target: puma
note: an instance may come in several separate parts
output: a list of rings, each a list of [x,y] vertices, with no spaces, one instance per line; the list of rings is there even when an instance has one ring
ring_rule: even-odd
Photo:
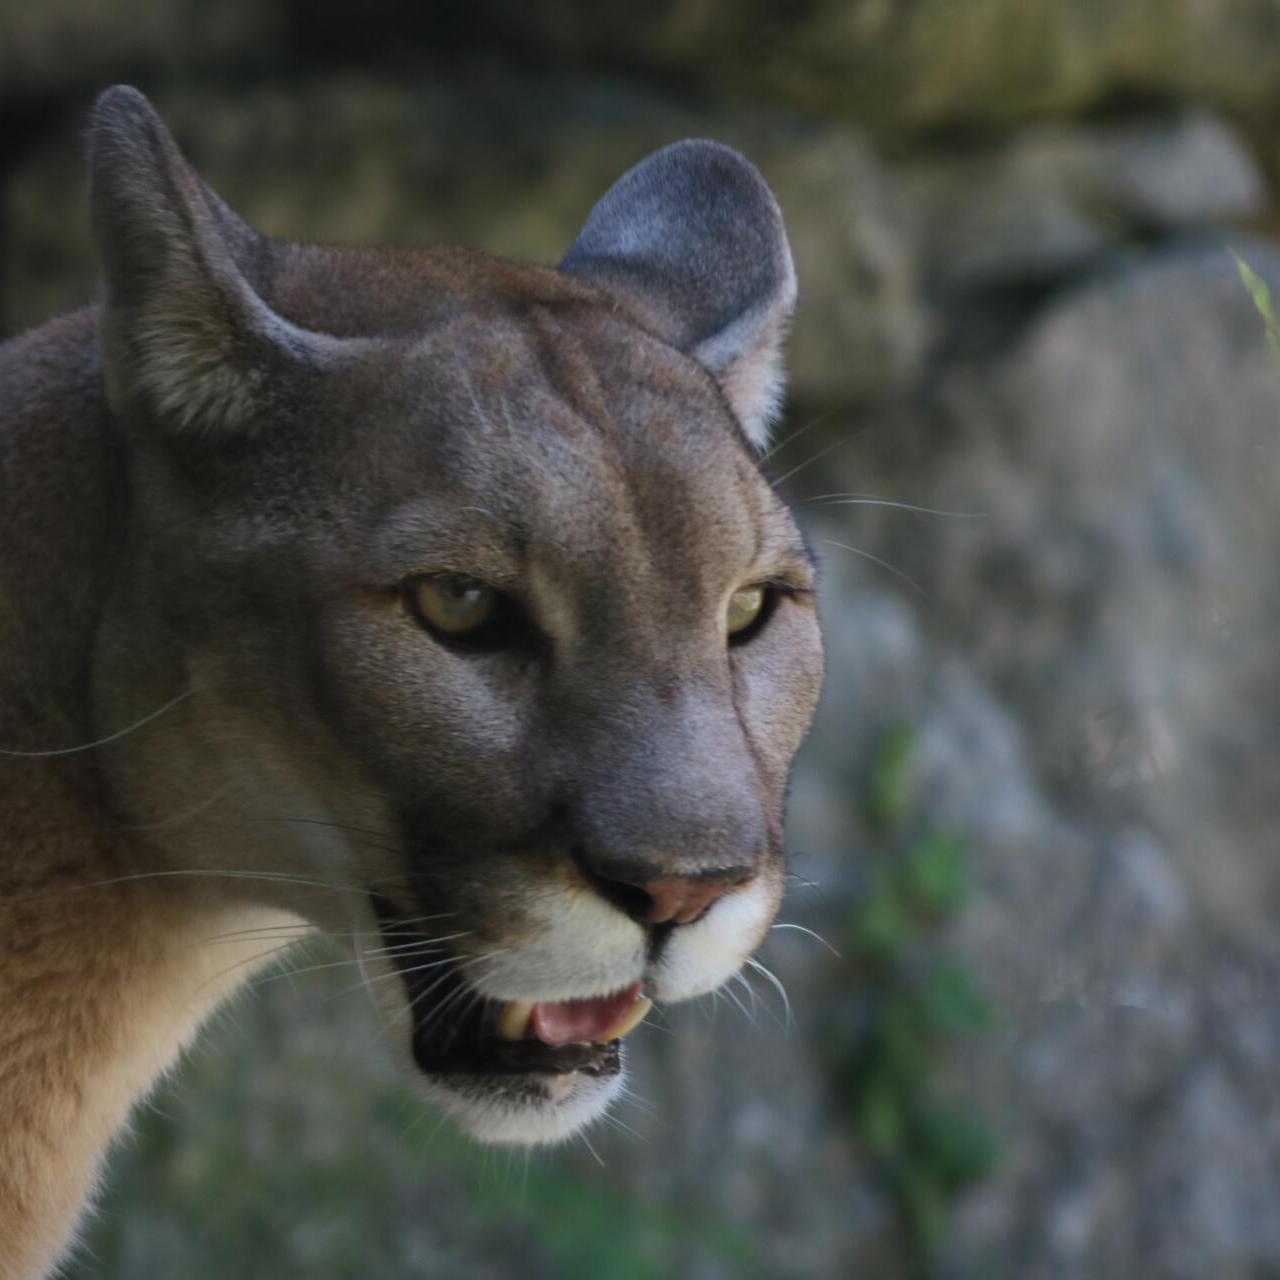
[[[190,169],[144,96],[119,86],[98,99],[90,128],[91,217],[105,282],[102,302],[0,345],[0,1277],[44,1276],[64,1253],[113,1133],[210,1012],[262,962],[263,942],[318,930],[341,943],[378,1004],[389,1044],[428,1099],[485,1142],[551,1143],[600,1115],[621,1086],[621,1039],[650,1005],[708,993],[738,971],[768,930],[784,888],[783,808],[790,764],[815,709],[822,667],[811,555],[758,464],[781,389],[780,349],[796,289],[779,207],[755,169],[728,147],[688,140],[654,153],[606,192],[556,269],[518,265],[469,250],[332,248],[277,242],[250,230]]]

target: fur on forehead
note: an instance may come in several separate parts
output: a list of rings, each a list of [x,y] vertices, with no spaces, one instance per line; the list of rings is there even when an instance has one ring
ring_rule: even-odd
[[[117,86],[98,99],[90,132],[91,209],[106,285],[102,319],[105,379],[115,412],[141,416],[175,437],[260,431],[290,417],[298,379],[314,380],[361,363],[380,342],[347,324],[301,323],[277,312],[263,285],[278,287],[283,267],[308,262],[319,278],[347,270],[342,250],[296,249],[269,241],[244,224],[192,171],[148,101],[135,90]],[[795,276],[778,205],[757,171],[736,152],[712,142],[687,141],[662,149],[625,174],[596,205],[557,272],[538,272],[539,281],[570,296],[577,281],[616,297],[656,336],[702,365],[713,376],[749,441],[763,448],[782,390],[780,349],[795,297]],[[414,258],[390,252],[360,255],[364,273],[417,292],[420,314],[467,303],[470,278],[479,297],[521,270],[461,252]]]

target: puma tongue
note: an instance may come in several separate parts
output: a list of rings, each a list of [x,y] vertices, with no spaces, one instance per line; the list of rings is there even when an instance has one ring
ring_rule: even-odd
[[[530,1018],[530,1030],[535,1038],[550,1046],[573,1042],[603,1043],[626,1034],[648,1011],[651,1003],[640,995],[640,984],[636,983],[620,992],[609,996],[560,1002],[540,1002],[533,1005]]]
[[[640,994],[640,983],[635,983],[622,991],[608,996],[559,1002],[536,1002],[529,1008],[527,1024],[521,1031],[548,1045],[558,1045],[575,1042],[602,1043],[622,1037],[641,1021],[651,1007],[651,1002]],[[517,1038],[509,1033],[515,1030],[513,1019],[499,1032],[509,1038]]]

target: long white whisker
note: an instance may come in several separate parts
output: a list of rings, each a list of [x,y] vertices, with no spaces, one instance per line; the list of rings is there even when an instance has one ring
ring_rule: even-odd
[[[64,756],[94,749],[118,740],[126,736],[162,715],[191,696],[195,690],[189,688],[152,712],[122,729],[97,740],[72,747],[57,749],[32,751],[0,749],[0,755],[27,758],[43,758]]]
[[[762,466],[788,446],[811,429],[827,420],[828,415],[819,415],[771,446],[759,459],[759,464]]]
[[[769,482],[771,487],[775,490],[786,481],[829,454],[835,449],[849,442],[842,439],[834,442],[823,448],[803,462],[794,467],[776,479]]]
[[[618,1098],[627,1104],[635,1107],[643,1113],[651,1117],[656,1114],[656,1108],[627,1085],[623,1084],[618,1091]]]
[[[296,925],[263,926],[252,929],[246,929],[202,938],[197,945],[216,945],[235,944],[246,941],[264,941],[270,939],[300,941],[313,937],[335,939],[346,935],[323,933],[304,923]]]
[[[420,1025],[420,1029],[428,1027],[434,1022],[443,1021],[445,1014],[457,1007],[460,1015],[478,1001],[479,993],[463,984],[447,996],[438,1006],[429,1010]],[[421,993],[409,1002],[407,1013],[412,1016],[417,1007],[441,982],[457,973],[462,967],[461,961],[458,966],[446,973],[431,986],[427,992]]]
[[[774,973],[761,963],[753,958],[749,958],[746,963],[749,967],[763,975],[772,985],[779,995],[783,1003],[787,1029],[793,1024],[792,1012],[788,995],[783,984]]]
[[[200,984],[197,990],[201,990],[225,977],[238,969],[286,952],[293,943],[289,941],[241,960],[217,972]]]
[[[141,824],[126,824],[121,829],[127,831],[154,831],[171,828],[190,820],[212,807],[237,786],[234,782],[229,782],[216,789],[213,794],[194,805],[151,823]]]
[[[365,950],[366,956],[399,955],[403,958],[419,954],[429,954],[440,949],[437,944],[447,941],[455,937],[468,936],[465,934],[456,934],[437,939],[419,939],[408,942],[386,945]]]
[[[886,507],[916,513],[943,517],[967,519],[986,519],[986,513],[953,511],[922,506],[898,501],[858,495],[829,494],[802,499],[804,503],[822,503],[829,506],[840,505],[862,505]]]
[[[347,833],[366,835],[378,840],[392,841],[396,839],[395,834],[317,818],[268,815],[255,817],[253,821],[317,826],[334,829]],[[384,848],[388,851],[397,851],[394,845],[378,845],[370,847]]]
[[[140,872],[81,885],[74,885],[31,895],[26,900],[31,900],[63,893],[80,892],[86,890],[151,879],[204,877],[238,879],[276,883],[293,884],[336,892],[354,893],[366,897],[364,889],[280,873],[270,872],[217,869],[172,869],[159,871]]]
[[[266,938],[275,935],[294,933],[299,937],[316,937],[334,941],[353,940],[357,936],[383,936],[377,927],[365,930],[337,931],[324,930],[308,921],[301,920],[294,922],[257,926],[252,928],[222,933],[202,939],[202,943],[210,944],[256,937]],[[421,936],[408,942],[391,945],[371,950],[368,954],[403,950],[440,940]],[[410,918],[397,922],[404,925],[424,923],[452,917],[457,912],[444,912],[431,915]]]
[[[371,951],[367,954],[379,954],[417,945],[424,945],[433,948],[441,944],[470,936],[473,931],[467,930],[444,935],[428,936],[422,936],[401,944],[391,944]]]
[[[777,930],[793,930],[811,937],[822,945],[837,959],[842,959],[841,953],[829,942],[814,930],[795,923],[781,922],[771,926],[770,932]]]
[[[605,1167],[605,1162],[601,1157],[591,1142],[585,1130],[582,1130],[579,1135],[589,1151],[596,1161],[601,1167]]]
[[[361,970],[361,982],[347,991],[352,991],[361,987],[370,988],[375,984],[400,976],[429,970],[454,961],[459,958],[452,955],[433,960],[429,963],[403,970],[396,968],[385,974],[370,975],[364,962],[369,958],[382,953],[358,951],[356,955],[336,961],[321,963],[301,968],[290,969],[288,972],[294,976],[325,970],[350,967],[356,964]],[[271,975],[263,981],[274,981],[279,975]]]
[[[868,552],[850,545],[828,539],[821,539],[825,544],[842,549],[863,557],[884,568],[898,577],[922,595],[928,594],[921,585],[891,564]]]
[[[758,1023],[756,1018],[747,1008],[742,1002],[735,992],[728,988],[724,988],[722,994],[732,1001],[741,1012],[753,1029],[758,1030]]]
[[[604,1123],[636,1140],[646,1143],[650,1141],[648,1137],[637,1130],[614,1114],[604,1112],[598,1118]]]
[[[362,931],[357,930],[354,916],[356,911],[352,905],[352,929],[351,938],[362,986],[368,994],[371,1006],[373,1003],[372,995],[369,985],[369,975],[362,940]]]
[[[741,972],[732,975],[733,980],[737,982],[747,990],[750,996],[753,1019],[759,1004],[757,993],[754,987]]]
[[[406,1012],[410,1017],[418,1005],[424,1003],[430,995],[443,981],[464,969],[467,965],[496,959],[506,953],[506,949],[498,949],[478,956],[461,958],[457,966],[443,974],[425,991],[412,998],[408,1004]],[[466,985],[462,985],[438,1006],[430,1011],[420,1024],[424,1028],[430,1026],[433,1022],[440,1021],[450,1009],[468,996],[472,998],[470,1002],[462,1007],[467,1008],[484,998],[479,991]]]

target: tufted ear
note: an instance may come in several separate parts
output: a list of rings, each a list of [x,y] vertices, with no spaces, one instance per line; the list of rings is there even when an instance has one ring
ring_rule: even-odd
[[[266,256],[267,242],[244,223],[207,188],[188,165],[148,100],[133,88],[119,85],[104,92],[95,103],[90,126],[90,186],[93,229],[104,270],[106,287],[102,324],[104,372],[108,401],[116,413],[139,406],[170,430],[210,432],[242,430],[284,411],[292,375],[328,363],[341,343],[301,329],[271,311],[250,282]]]
[[[752,443],[763,448],[784,387],[780,348],[795,301],[796,281],[779,205],[757,170],[735,150],[713,142],[689,139],[656,152],[621,177],[597,204],[559,267],[601,286],[637,297],[656,318],[663,337],[707,367],[720,383]]]

